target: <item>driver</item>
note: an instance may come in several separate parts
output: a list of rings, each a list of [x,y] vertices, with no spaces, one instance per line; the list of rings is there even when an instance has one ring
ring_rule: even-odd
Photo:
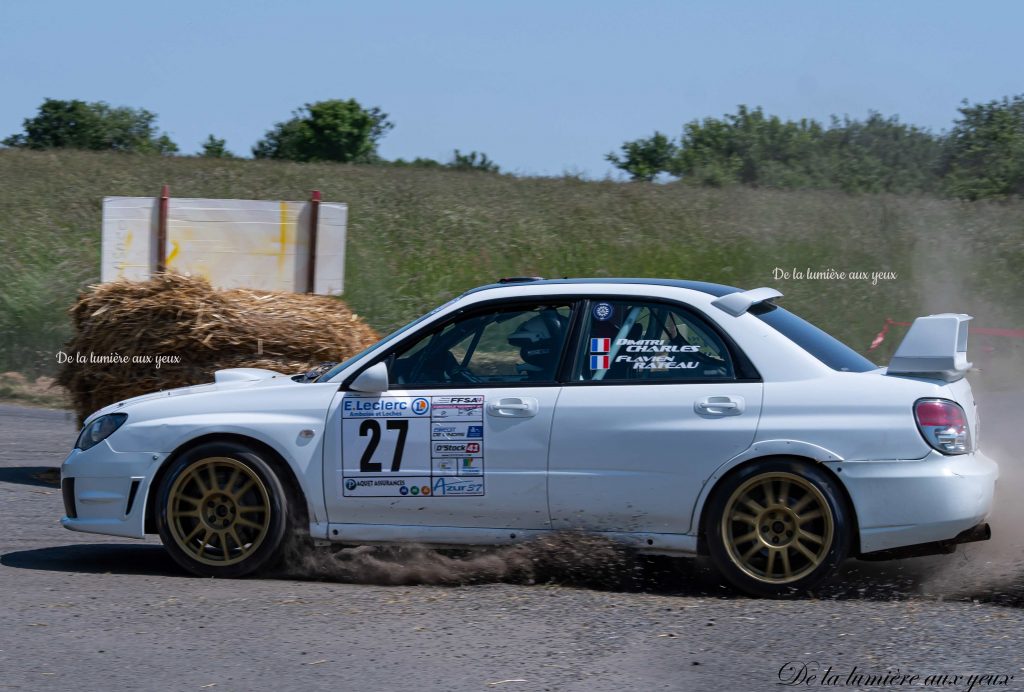
[[[526,380],[549,381],[554,379],[560,354],[564,329],[563,318],[553,309],[547,309],[538,314],[525,320],[508,337],[509,344],[520,348],[520,357],[524,363],[516,365],[516,370],[526,376]]]

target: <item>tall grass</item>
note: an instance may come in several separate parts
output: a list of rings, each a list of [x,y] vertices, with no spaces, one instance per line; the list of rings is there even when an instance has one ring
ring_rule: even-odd
[[[697,188],[679,184],[659,185],[509,177],[469,172],[342,165],[147,157],[107,153],[1,150],[0,155],[0,369],[47,375],[55,370],[55,354],[70,333],[65,313],[80,289],[99,279],[101,200],[104,195],[154,196],[166,182],[174,196],[264,199],[307,199],[310,189],[321,189],[325,199],[350,204],[346,300],[377,329],[387,331],[466,289],[505,275],[682,277],[752,287],[771,284],[786,294],[784,304],[864,352],[888,316],[905,321],[925,312],[960,311],[976,315],[975,326],[1024,327],[1024,305],[1019,290],[1024,261],[1024,204],[974,203],[884,195],[851,196],[840,193]],[[775,270],[895,271],[896,280],[774,280]],[[1018,342],[997,338],[978,341],[990,358],[1019,354]],[[901,333],[897,330],[871,358],[886,361]]]

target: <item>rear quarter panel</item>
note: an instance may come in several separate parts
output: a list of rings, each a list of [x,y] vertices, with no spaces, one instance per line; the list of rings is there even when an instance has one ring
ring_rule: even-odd
[[[931,451],[919,432],[913,414],[914,401],[924,397],[950,397],[945,388],[928,381],[884,376],[880,371],[865,373],[832,372],[810,380],[765,382],[763,411],[755,442],[770,440],[795,440],[821,446],[844,460],[921,459]]]

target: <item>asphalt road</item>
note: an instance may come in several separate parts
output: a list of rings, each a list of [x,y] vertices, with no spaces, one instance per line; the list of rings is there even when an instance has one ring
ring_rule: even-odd
[[[1024,689],[1024,566],[1024,513],[1017,507],[1022,486],[1015,459],[1005,456],[992,543],[971,545],[954,556],[878,564],[850,561],[839,577],[813,597],[784,601],[751,600],[729,593],[699,562],[651,558],[605,576],[581,547],[582,568],[556,570],[557,583],[486,583],[486,569],[475,585],[380,585],[391,573],[413,581],[431,580],[431,565],[452,563],[421,553],[368,556],[372,569],[313,573],[326,581],[290,577],[228,581],[190,577],[175,567],[154,538],[143,542],[67,532],[57,522],[63,511],[59,491],[47,482],[46,471],[60,464],[76,433],[73,420],[64,412],[0,406],[0,689],[329,690],[532,690],[779,689],[779,681],[795,681],[803,670],[818,677],[794,686],[854,689]],[[987,448],[1007,454],[1024,394],[980,397]],[[921,676],[885,686],[849,676],[894,673]],[[946,685],[924,685],[927,675],[951,675]]]

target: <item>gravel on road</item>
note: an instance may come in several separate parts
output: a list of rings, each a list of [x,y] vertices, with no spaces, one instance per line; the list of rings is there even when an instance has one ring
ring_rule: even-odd
[[[380,690],[778,690],[780,685],[853,689],[1024,690],[1022,552],[1015,506],[996,510],[993,544],[974,544],[952,556],[885,563],[849,562],[840,575],[818,594],[792,600],[755,600],[738,596],[721,586],[702,562],[640,558],[627,578],[607,583],[571,572],[551,583],[408,584],[399,586],[306,578],[202,579],[186,575],[166,556],[156,537],[139,541],[68,532],[60,527],[61,496],[51,479],[78,432],[69,413],[0,404],[0,689],[280,690],[285,689]],[[985,432],[996,446],[1014,432],[1014,416],[995,413]],[[1001,480],[1000,497],[1019,495],[1020,477],[1010,472]]]

